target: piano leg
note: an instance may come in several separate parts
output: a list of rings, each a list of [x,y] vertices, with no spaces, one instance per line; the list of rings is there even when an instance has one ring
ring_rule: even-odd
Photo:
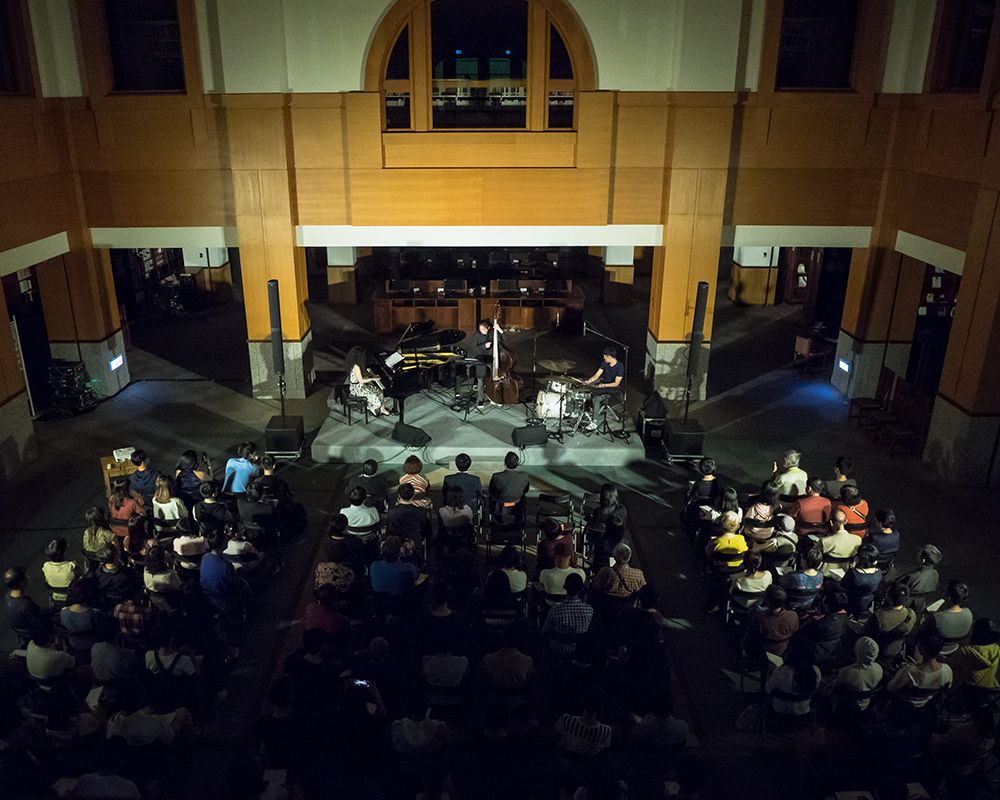
[[[401,397],[397,399],[399,414],[399,422],[404,424],[405,420],[405,397]]]

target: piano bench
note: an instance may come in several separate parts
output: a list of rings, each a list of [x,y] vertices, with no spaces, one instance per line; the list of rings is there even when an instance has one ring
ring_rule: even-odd
[[[340,402],[342,416],[346,417],[348,426],[353,424],[352,408],[363,412],[366,425],[369,421],[370,413],[368,409],[368,404],[366,398],[352,396],[349,391],[349,387],[346,383],[336,386],[336,399]]]

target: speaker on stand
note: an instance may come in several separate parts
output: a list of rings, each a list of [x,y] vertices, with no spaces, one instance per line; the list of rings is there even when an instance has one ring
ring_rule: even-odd
[[[282,332],[278,280],[272,279],[267,281],[267,288],[273,368],[276,376],[281,413],[271,417],[265,429],[265,452],[277,458],[291,459],[298,458],[301,454],[304,438],[304,422],[302,416],[285,414],[285,396],[286,390]]]
[[[697,289],[686,375],[685,404],[683,420],[666,420],[663,431],[663,447],[669,462],[698,460],[702,457],[704,448],[704,431],[698,421],[689,419],[689,411],[694,382],[698,378],[704,340],[704,325],[706,314],[709,289],[709,283],[700,280]]]

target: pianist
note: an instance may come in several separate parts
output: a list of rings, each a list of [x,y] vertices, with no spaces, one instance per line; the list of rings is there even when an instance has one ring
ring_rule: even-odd
[[[366,364],[366,355],[364,349],[360,347],[352,347],[345,357],[348,373],[349,392],[351,396],[363,398],[367,403],[369,412],[379,416],[386,416],[390,413],[387,408],[384,392],[378,378],[372,375]]]

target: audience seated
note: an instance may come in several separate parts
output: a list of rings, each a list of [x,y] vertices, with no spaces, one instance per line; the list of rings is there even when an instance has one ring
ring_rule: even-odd
[[[118,478],[112,484],[108,505],[110,522],[114,533],[117,537],[124,537],[129,520],[134,516],[145,516],[146,508],[139,496],[133,496],[130,491],[128,480],[123,478]]]
[[[511,545],[506,545],[502,551],[500,557],[501,569],[508,579],[511,593],[520,594],[526,590],[528,581],[527,574],[522,568],[521,557],[517,549]]]
[[[36,681],[49,684],[65,676],[76,668],[76,660],[72,655],[60,649],[55,643],[51,624],[45,623],[37,626],[26,649],[26,657],[25,661],[28,676]]]
[[[884,672],[882,667],[877,661],[879,654],[878,644],[870,637],[862,636],[855,641],[853,649],[855,661],[839,669],[834,680],[833,689],[836,694],[839,690],[841,701],[861,713],[866,711],[872,702],[869,696],[862,696],[874,691],[882,682]]]
[[[507,627],[504,631],[500,648],[483,656],[478,669],[490,691],[503,693],[525,689],[532,679],[535,670],[534,659],[520,648],[523,636],[518,627],[513,625]]]
[[[233,521],[233,514],[224,503],[219,502],[219,491],[213,483],[203,483],[199,490],[201,499],[194,507],[192,514],[194,520],[202,530],[206,530],[210,527],[220,530],[227,524]]]
[[[66,601],[69,587],[80,578],[82,574],[78,565],[73,561],[66,558],[67,542],[62,537],[50,541],[45,549],[46,559],[42,567],[42,573],[53,603],[62,603]]]
[[[378,523],[380,518],[379,510],[371,505],[366,504],[367,494],[364,488],[357,486],[350,491],[348,498],[350,504],[339,511],[347,518],[349,527],[359,529],[368,527]]]
[[[992,619],[981,617],[974,622],[968,644],[959,648],[959,652],[948,661],[954,663],[956,674],[961,677],[961,683],[980,689],[1000,689],[998,678],[998,666],[1000,666],[1000,626]]]
[[[4,571],[3,580],[7,591],[4,602],[5,617],[17,635],[22,646],[26,645],[34,632],[47,621],[45,615],[39,606],[26,592],[28,580],[23,567],[11,567]]]
[[[915,569],[900,576],[899,581],[908,587],[911,607],[918,614],[922,613],[926,607],[929,598],[936,594],[940,578],[936,567],[941,563],[942,556],[941,551],[935,545],[925,545],[920,551],[918,558],[918,565]]]
[[[862,497],[860,492],[856,485],[848,484],[840,486],[840,499],[834,503],[834,508],[842,510],[846,518],[845,526],[847,530],[858,536],[863,537],[871,525],[868,501]]]
[[[565,580],[568,575],[573,574],[578,575],[581,581],[585,581],[586,575],[582,569],[571,566],[572,550],[568,542],[563,541],[558,543],[554,549],[554,566],[543,570],[539,576],[539,584],[545,594],[550,597],[562,597],[565,593]]]
[[[411,484],[402,484],[397,493],[397,504],[389,510],[386,519],[386,527],[395,529],[399,536],[419,542],[423,541],[429,530],[429,522],[426,510],[414,503],[415,491]]]
[[[285,509],[291,504],[293,496],[286,481],[277,472],[276,458],[271,455],[264,455],[260,460],[261,473],[253,479],[252,484],[259,490],[261,499],[274,504],[279,509]]]
[[[792,641],[785,655],[784,662],[773,671],[767,680],[765,689],[771,709],[785,725],[796,726],[812,711],[813,696],[819,688],[822,675],[815,663],[814,647],[808,639],[796,636]]]
[[[362,488],[365,492],[365,503],[382,513],[388,509],[388,488],[385,478],[378,474],[379,463],[371,458],[362,463],[362,470],[360,474],[353,477],[349,480],[345,488],[348,497],[355,488]]]
[[[967,606],[969,590],[965,583],[954,579],[948,584],[945,601],[941,609],[929,616],[929,624],[941,637],[943,641],[942,655],[948,656],[955,652],[971,632],[975,616]]]
[[[115,536],[111,529],[111,523],[105,510],[99,507],[91,507],[86,513],[85,517],[87,524],[83,534],[82,548],[87,572],[92,572],[100,563],[100,551],[107,546],[115,546]]]
[[[201,484],[212,480],[213,476],[211,466],[205,454],[200,458],[194,450],[186,450],[181,453],[176,465],[174,475],[175,486],[177,493],[184,501],[190,511],[201,498],[200,491]]]
[[[765,651],[779,657],[784,655],[794,634],[798,631],[800,625],[798,614],[787,607],[787,594],[781,586],[774,584],[766,588],[763,606],[752,616],[748,628],[751,643],[760,647]]]
[[[802,611],[812,607],[823,584],[824,576],[818,571],[823,562],[823,553],[817,545],[811,545],[805,551],[798,554],[797,562],[797,569],[783,576],[780,583],[788,595],[788,607],[797,611]]]
[[[400,559],[402,543],[399,537],[390,535],[385,540],[382,546],[382,558],[371,565],[370,574],[372,589],[373,593],[397,597],[406,597],[412,595],[418,583],[419,571],[414,564]]]
[[[754,549],[770,549],[773,545],[776,518],[780,515],[781,508],[779,500],[779,486],[771,480],[763,484],[759,493],[752,500],[744,512],[742,519],[743,530]],[[794,530],[794,520],[791,528]]]
[[[492,506],[492,513],[497,516],[509,516],[518,519],[523,519],[523,506],[530,484],[527,474],[518,470],[520,460],[515,452],[507,452],[504,461],[505,469],[492,475],[489,484],[489,494]]]
[[[430,484],[427,478],[422,474],[423,464],[419,457],[411,455],[404,461],[403,474],[398,481],[400,486],[409,485],[413,490],[413,496],[410,502],[419,509],[430,509],[432,505],[432,500],[430,496]]]
[[[247,441],[240,444],[237,449],[237,455],[227,460],[221,491],[237,496],[244,494],[252,481],[259,474],[259,458],[255,443]]]
[[[881,660],[884,666],[897,665],[902,658],[906,640],[916,625],[917,620],[915,612],[907,606],[908,600],[908,592],[904,584],[892,583],[887,588],[881,605],[869,619],[864,632],[878,643],[881,655]]]
[[[95,576],[97,589],[102,599],[102,607],[106,610],[110,610],[115,606],[133,597],[141,582],[134,570],[122,564],[118,549],[113,547],[107,547],[100,553],[102,563]]]
[[[451,488],[461,489],[465,498],[470,504],[474,504],[477,508],[482,506],[484,501],[484,491],[481,480],[478,476],[468,472],[472,465],[472,459],[468,454],[460,453],[455,458],[455,466],[457,471],[444,477],[442,489],[446,497]]]
[[[842,455],[836,459],[834,467],[834,476],[833,480],[828,482],[828,497],[835,502],[841,498],[840,490],[844,486],[848,485],[857,486],[856,482],[853,476],[854,470],[854,463],[852,458]]]
[[[856,555],[862,544],[862,540],[845,529],[846,518],[842,511],[838,509],[833,514],[829,523],[832,530],[826,535],[820,536],[819,542],[824,558],[822,569],[823,574],[837,579],[842,579]]]
[[[806,486],[805,495],[798,497],[790,512],[791,516],[795,519],[800,530],[804,528],[810,531],[824,529],[831,518],[832,510],[832,502],[826,497],[827,489],[826,482],[818,478],[811,478]]]
[[[598,594],[602,594],[615,599],[632,599],[645,584],[646,580],[642,571],[630,565],[632,557],[632,548],[623,542],[616,545],[613,552],[614,566],[604,566],[593,578],[591,584],[591,592]]]
[[[855,563],[847,569],[840,585],[848,596],[848,612],[855,617],[865,617],[872,611],[872,605],[883,578],[881,571],[877,568],[877,551],[873,545],[861,544],[857,551]]]
[[[463,490],[456,485],[447,489],[444,503],[438,508],[438,517],[440,525],[445,531],[453,533],[465,530],[471,531],[474,519],[474,510],[466,501]]]
[[[541,631],[542,637],[549,652],[558,657],[571,657],[576,653],[579,640],[589,629],[593,618],[593,608],[580,598],[584,585],[584,578],[578,571],[572,571],[565,576],[562,594],[563,599],[547,612]]]
[[[932,692],[943,690],[951,686],[953,681],[953,673],[949,665],[938,660],[943,643],[941,636],[933,631],[921,631],[917,638],[917,650],[915,660],[905,662],[889,681],[886,689],[891,695],[911,704],[916,708],[924,708],[932,698]]]
[[[794,449],[788,449],[782,454],[780,462],[775,462],[771,479],[777,486],[779,498],[783,503],[787,502],[794,503],[799,496],[805,495],[809,479],[808,474],[800,467],[801,453]]]
[[[873,545],[878,551],[878,562],[883,574],[888,573],[896,556],[900,549],[900,532],[895,528],[896,520],[895,513],[890,509],[880,509],[875,512],[875,525],[869,529],[865,537],[864,541]]]
[[[154,533],[158,539],[172,535],[178,520],[189,516],[188,508],[182,497],[173,495],[170,478],[164,474],[157,474],[155,482],[155,490],[151,500]]]

